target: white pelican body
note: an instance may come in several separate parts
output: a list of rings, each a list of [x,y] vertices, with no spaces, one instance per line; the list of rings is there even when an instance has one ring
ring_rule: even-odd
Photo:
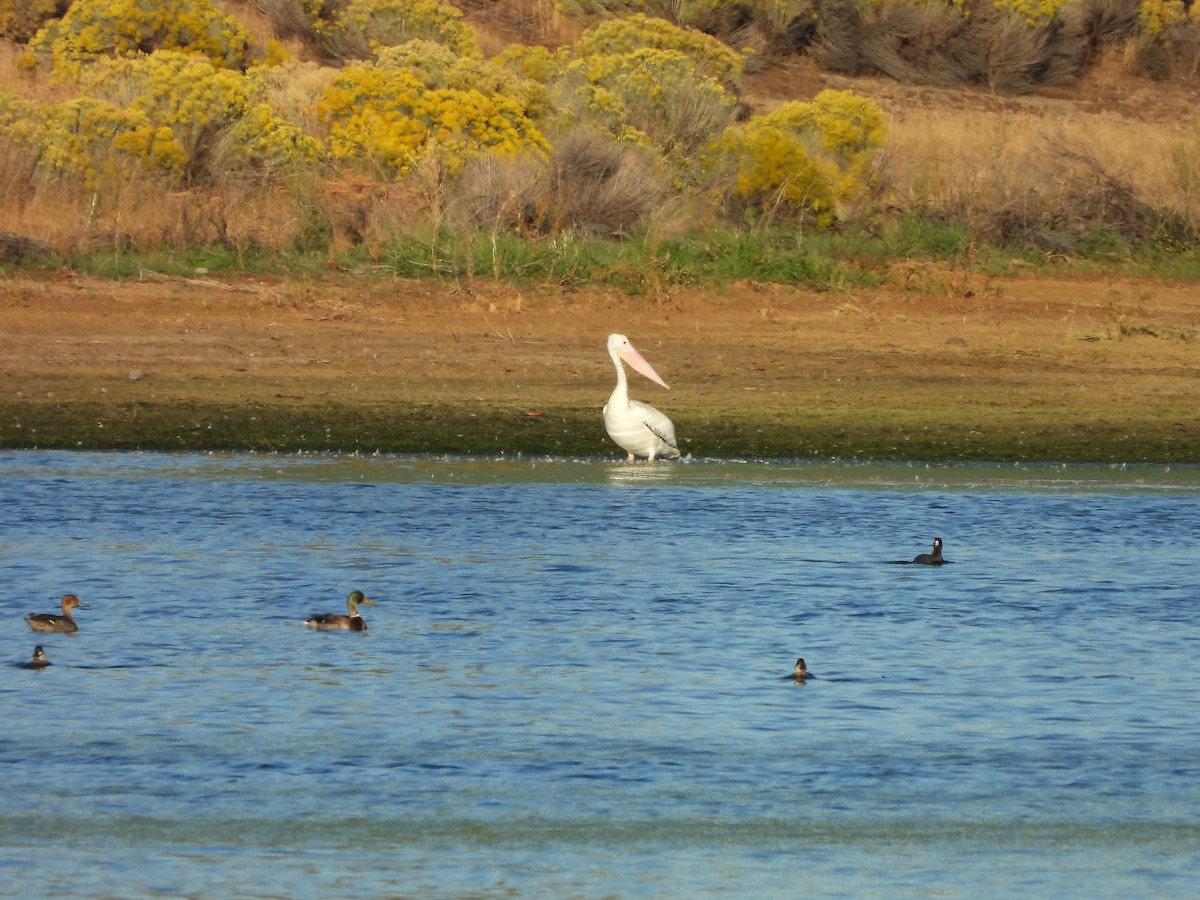
[[[666,415],[649,405],[629,398],[627,379],[623,365],[623,361],[644,376],[666,388],[666,384],[623,334],[610,334],[607,344],[609,354],[616,369],[617,383],[603,411],[604,423],[609,436],[628,453],[630,463],[637,457],[644,457],[650,460],[680,456],[673,423]]]

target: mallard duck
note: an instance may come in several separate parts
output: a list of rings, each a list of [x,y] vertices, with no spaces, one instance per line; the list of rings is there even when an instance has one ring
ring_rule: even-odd
[[[32,658],[22,665],[28,669],[42,669],[52,664],[45,658],[44,650],[40,644],[34,647]]]
[[[34,631],[49,633],[54,632],[72,633],[77,631],[78,627],[71,614],[71,609],[76,607],[87,608],[74,594],[65,594],[61,600],[62,615],[50,614],[31,614],[26,617],[26,621]]]
[[[377,605],[360,591],[350,592],[346,600],[348,614],[344,615],[331,613],[315,614],[309,617],[305,622],[308,627],[315,630],[338,630],[361,631],[367,630],[367,625],[363,618],[358,615],[358,606],[363,605]]]

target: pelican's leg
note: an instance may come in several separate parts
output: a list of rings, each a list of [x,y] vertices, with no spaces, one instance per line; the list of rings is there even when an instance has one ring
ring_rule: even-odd
[[[627,463],[631,463],[635,462],[635,456],[632,452],[628,452]]]

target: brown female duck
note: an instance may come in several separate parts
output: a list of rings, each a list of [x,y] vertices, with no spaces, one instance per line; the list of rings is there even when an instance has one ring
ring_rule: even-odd
[[[49,633],[57,632],[66,633],[73,633],[77,631],[78,627],[70,611],[76,607],[87,608],[74,594],[69,593],[64,595],[61,601],[62,615],[48,613],[27,615],[26,621],[34,631]]]

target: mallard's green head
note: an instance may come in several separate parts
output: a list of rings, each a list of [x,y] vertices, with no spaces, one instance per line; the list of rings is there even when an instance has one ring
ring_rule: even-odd
[[[350,593],[347,598],[347,607],[349,615],[353,617],[357,615],[357,610],[360,605],[376,605],[372,600],[368,598],[360,591],[357,590]]]

